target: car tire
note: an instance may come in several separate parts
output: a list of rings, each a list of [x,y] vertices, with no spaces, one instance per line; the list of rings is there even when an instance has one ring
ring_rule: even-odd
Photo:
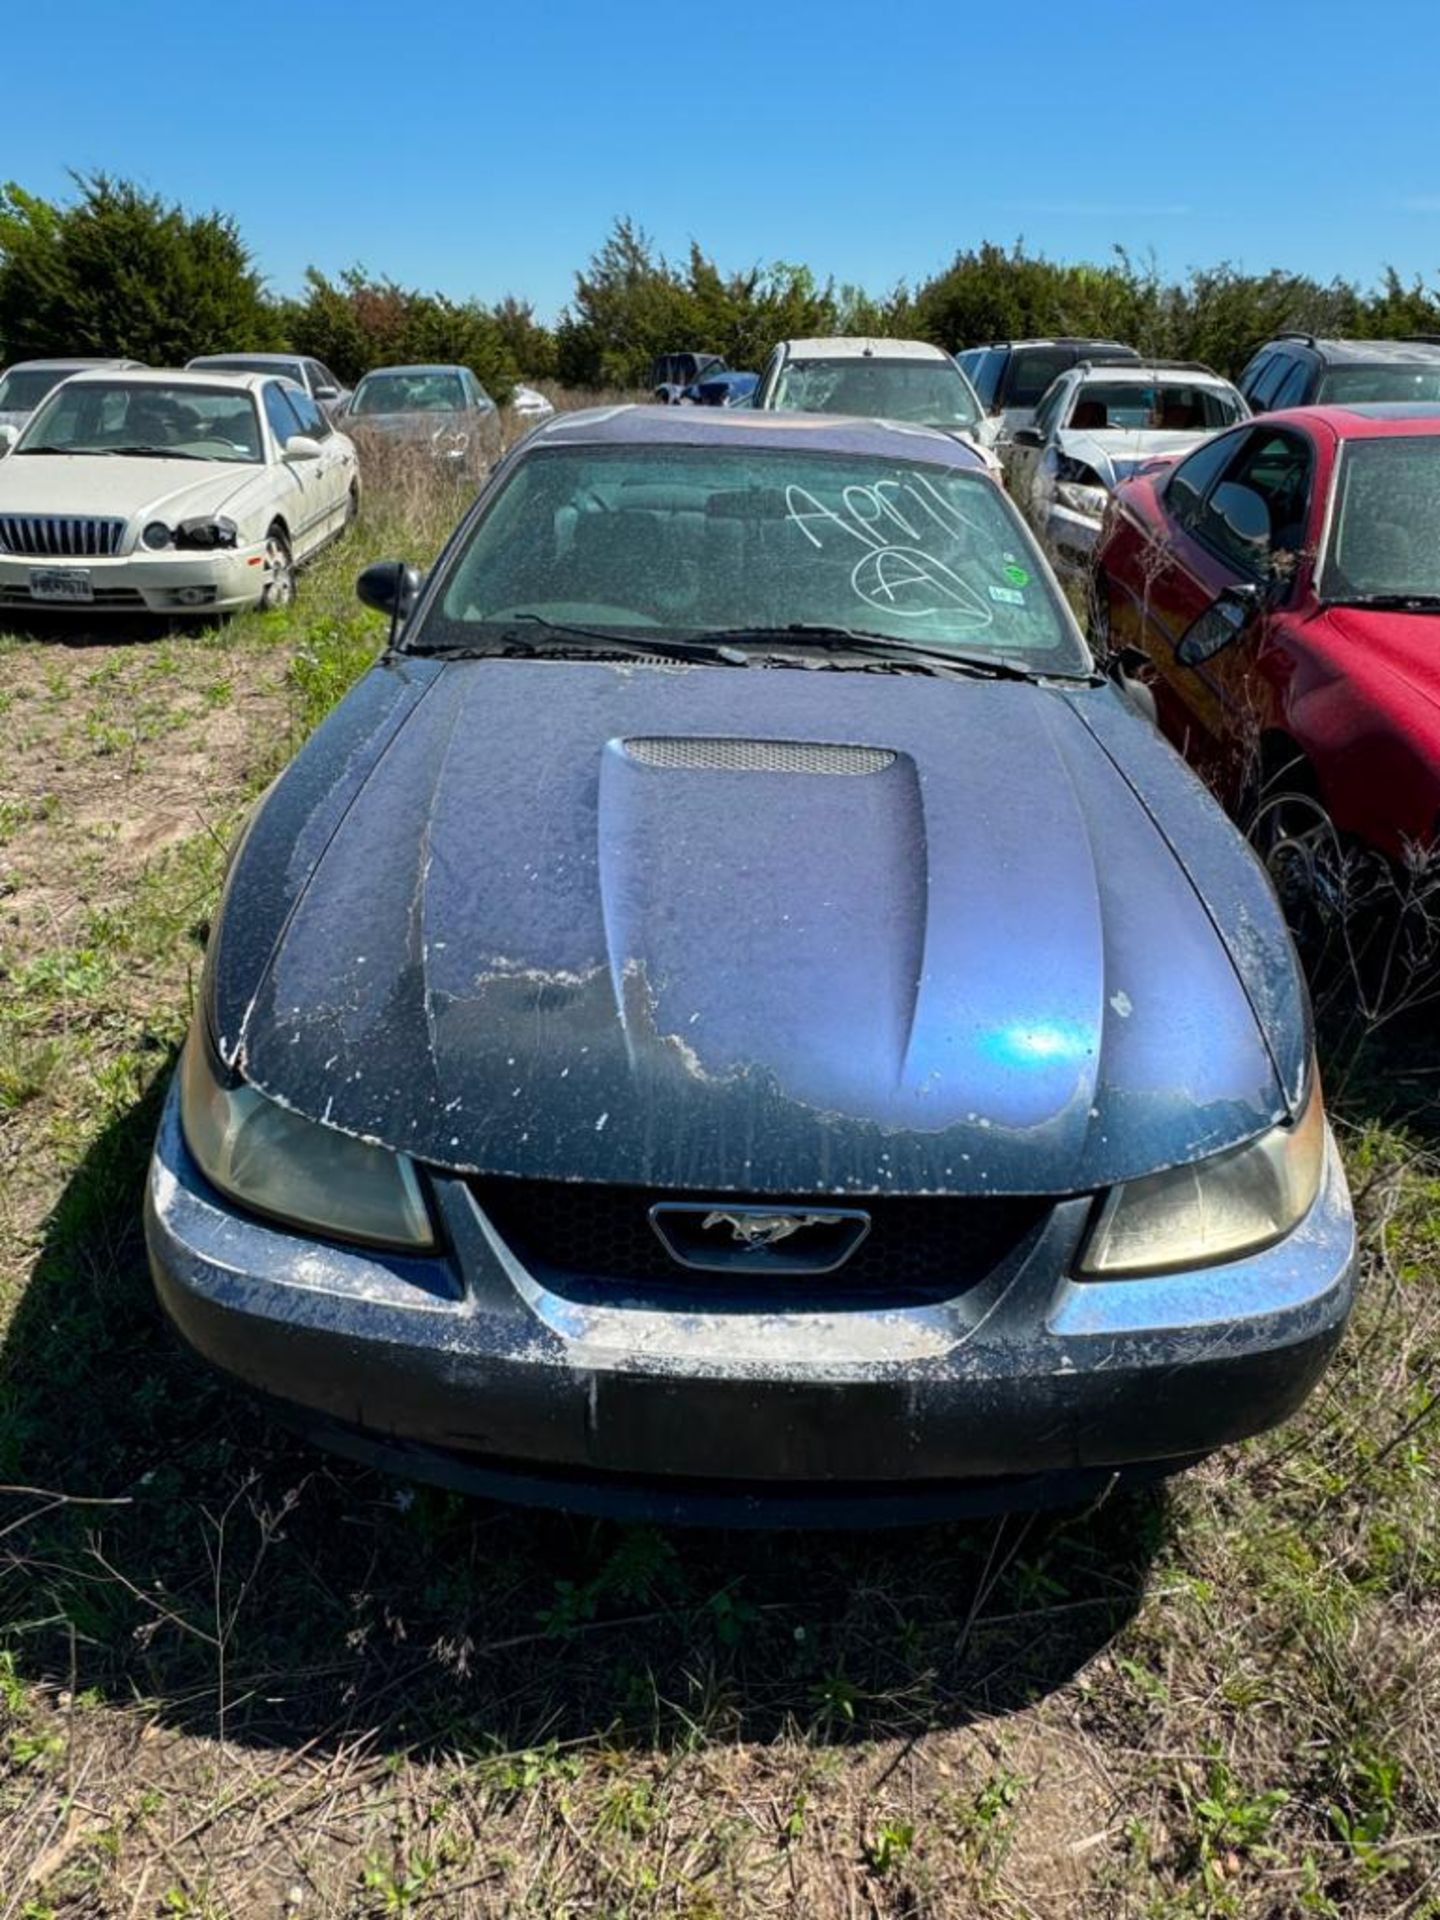
[[[291,546],[283,530],[278,525],[271,528],[266,540],[265,555],[265,581],[260,600],[260,608],[266,612],[282,610],[292,605],[295,598],[295,568]]]
[[[1349,888],[1346,851],[1307,763],[1299,756],[1265,781],[1247,814],[1246,837],[1268,873],[1297,944],[1308,957],[1314,957],[1345,921]]]

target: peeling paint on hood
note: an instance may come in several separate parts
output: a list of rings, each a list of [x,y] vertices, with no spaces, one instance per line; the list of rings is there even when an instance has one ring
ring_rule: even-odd
[[[699,668],[673,672],[568,662],[490,660],[377,667],[281,780],[237,860],[212,961],[208,1000],[219,1045],[258,1088],[313,1118],[456,1170],[747,1192],[1060,1192],[1089,1190],[1236,1143],[1283,1116],[1287,1105],[1250,989],[1163,829],[1123,775],[1124,731],[1104,745],[1079,714],[1121,704],[1110,691],[831,672]],[[1229,825],[1187,777],[1159,797],[1217,868],[1254,865]],[[1261,966],[1294,967],[1273,901],[1258,934]],[[1290,984],[1261,1014],[1303,1024]],[[759,743],[719,767],[713,742]]]

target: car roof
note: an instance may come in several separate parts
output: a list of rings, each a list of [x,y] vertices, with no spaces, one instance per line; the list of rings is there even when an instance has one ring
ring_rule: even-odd
[[[1256,416],[1255,425],[1266,426],[1278,422],[1290,421],[1304,425],[1324,425],[1341,440],[1381,437],[1422,436],[1440,435],[1440,403],[1392,402],[1332,404],[1280,410]]]
[[[292,365],[308,357],[299,353],[258,352],[252,353],[237,351],[233,353],[197,356],[187,362],[187,368],[234,365],[242,362],[247,365],[258,362],[268,365]]]
[[[944,350],[927,341],[871,336],[836,336],[791,339],[783,343],[790,358],[852,359],[875,358],[890,360],[948,361],[950,357]]]
[[[851,454],[914,459],[955,468],[985,472],[985,464],[974,448],[947,433],[932,428],[826,414],[626,405],[561,414],[538,428],[520,444],[524,453],[546,445],[679,446],[683,445],[761,449],[776,448],[803,452]]]
[[[367,379],[376,374],[457,374],[467,370],[458,363],[388,365],[367,370],[360,378]]]
[[[93,370],[129,368],[140,368],[143,363],[121,358],[81,357],[47,357],[15,362],[2,370],[6,373],[21,370],[47,371],[56,369]]]
[[[1125,381],[1148,382],[1163,375],[1183,375],[1187,384],[1210,384],[1232,389],[1231,382],[1211,368],[1192,362],[1158,360],[1154,361],[1089,364],[1082,362],[1071,372],[1081,375],[1079,384],[1083,386],[1090,377],[1107,385]],[[1068,373],[1058,378],[1070,378]]]
[[[1255,353],[1288,346],[1309,348],[1329,365],[1379,365],[1440,364],[1440,342],[1420,339],[1353,339],[1337,337],[1321,337],[1301,332],[1277,334]]]
[[[981,347],[1003,348],[1012,350],[1024,348],[1048,348],[1055,347],[1100,348],[1139,358],[1138,351],[1124,343],[1105,338],[1085,336],[1055,336],[1054,337],[1015,339],[1007,340],[1001,339],[980,343]]]
[[[257,391],[268,380],[276,376],[252,372],[216,370],[160,369],[133,367],[125,370],[127,384],[154,385],[175,388],[193,387],[212,391],[218,387],[250,392]],[[72,384],[80,385],[98,382],[105,369],[93,368],[76,375]],[[108,371],[121,370],[113,367]]]

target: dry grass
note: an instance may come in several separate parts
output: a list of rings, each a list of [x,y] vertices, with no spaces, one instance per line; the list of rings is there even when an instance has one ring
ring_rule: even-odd
[[[0,717],[7,743],[0,810],[0,1702],[0,1920],[125,1916],[689,1916],[1146,1916],[1440,1916],[1440,1541],[1436,1489],[1440,1218],[1435,1059],[1400,1021],[1384,1055],[1353,1059],[1343,1135],[1364,1227],[1367,1289],[1336,1368],[1297,1422],[1154,1493],[1115,1498],[1084,1514],[879,1536],[718,1536],[627,1529],[493,1508],[403,1486],[308,1452],[194,1364],[158,1320],[144,1269],[136,1202],[158,1098],[184,1024],[227,841],[247,801],[375,651],[380,625],[348,597],[354,568],[381,551],[424,557],[443,534],[449,503],[371,488],[359,535],[309,575],[292,618],[238,620],[220,635],[0,641]],[[1409,1131],[1383,1124],[1403,1092]]]

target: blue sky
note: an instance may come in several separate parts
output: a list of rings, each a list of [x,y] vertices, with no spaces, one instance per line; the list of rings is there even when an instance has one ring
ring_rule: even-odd
[[[501,7],[442,0],[298,0],[205,8],[86,0],[62,13],[30,7],[7,19],[0,173],[43,195],[64,195],[67,168],[111,170],[188,204],[232,211],[274,289],[295,290],[309,262],[331,272],[356,261],[407,284],[489,299],[514,290],[551,316],[617,213],[629,213],[672,255],[696,238],[725,268],[793,259],[878,291],[923,278],[980,238],[1025,242],[1057,258],[1103,258],[1115,241],[1175,272],[1220,260],[1374,279],[1384,263],[1440,280],[1440,142],[1435,139],[1440,6],[1416,3],[1165,6],[938,3],[896,0],[889,6],[741,0],[721,9],[527,0]]]

